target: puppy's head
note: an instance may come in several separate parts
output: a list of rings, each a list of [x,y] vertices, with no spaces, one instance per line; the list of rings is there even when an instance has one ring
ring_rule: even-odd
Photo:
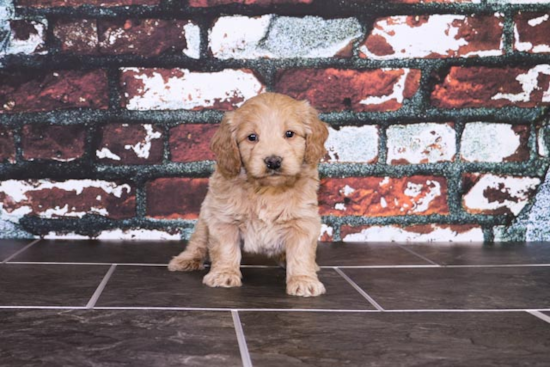
[[[264,185],[272,185],[276,186],[284,184],[299,175],[303,169],[315,167],[326,152],[324,144],[328,136],[328,131],[326,125],[318,119],[317,111],[311,107],[307,101],[299,101],[284,95],[272,93],[265,93],[249,100],[235,111],[226,113],[218,130],[212,139],[211,148],[216,156],[218,168],[223,175],[228,178],[238,175],[243,166],[249,178],[257,180]]]

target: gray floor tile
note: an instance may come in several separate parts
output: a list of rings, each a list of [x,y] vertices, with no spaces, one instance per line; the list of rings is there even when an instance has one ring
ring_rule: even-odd
[[[135,263],[158,264],[167,264],[173,256],[177,255],[183,250],[185,246],[184,242],[174,241],[105,241],[83,240],[42,240],[11,260],[13,262],[76,262],[99,263]]]
[[[17,252],[21,250],[26,246],[33,242],[35,240],[18,240],[0,239],[0,263],[7,259],[11,256]]]
[[[550,327],[542,321],[526,313],[370,313],[366,314],[352,313],[275,313],[239,312],[252,361],[255,366],[301,366],[444,366],[548,366],[550,341]]]
[[[2,328],[0,335],[0,365],[5,366],[199,366],[238,366],[242,365],[232,319],[229,312],[208,313],[204,312],[134,311],[81,310],[63,311],[28,310],[24,311],[0,310],[0,321]]]
[[[484,244],[454,244],[425,244],[405,245],[410,249],[419,254],[441,265],[494,265],[517,264],[550,264],[550,243],[514,243]]]
[[[515,267],[511,268],[426,268],[404,269],[345,269],[344,272],[383,307],[387,309],[521,309],[550,308],[550,267]]]
[[[320,243],[318,247],[317,256],[317,261],[320,266],[373,266],[396,265],[430,265],[430,263],[392,243],[343,243]]]
[[[72,306],[81,307],[86,305],[110,267],[104,266],[64,265],[30,265],[2,264],[0,268],[0,305],[5,306]]]
[[[243,287],[229,289],[221,288],[211,288],[202,284],[202,278],[207,271],[195,272],[169,272],[166,268],[152,267],[138,267],[118,266],[99,300],[97,306],[187,307],[214,308],[267,308],[344,309],[374,309],[352,286],[332,269],[324,269],[319,273],[320,279],[325,285],[327,289],[327,294],[320,297],[306,298],[290,296],[286,295],[285,270],[270,268],[266,269],[246,268],[242,269],[243,277]]]

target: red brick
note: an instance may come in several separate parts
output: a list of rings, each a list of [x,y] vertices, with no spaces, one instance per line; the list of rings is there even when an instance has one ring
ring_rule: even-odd
[[[208,124],[183,124],[172,128],[170,132],[169,147],[170,145],[171,160],[177,162],[188,162],[210,160],[214,160],[215,156],[209,147],[212,137],[219,126]]]
[[[84,126],[78,125],[71,126],[49,125],[42,125],[38,126],[32,125],[26,125],[23,129],[22,140],[23,158],[27,160],[33,160],[38,159],[64,161],[70,161],[82,157],[84,151],[86,132]]]
[[[106,73],[102,70],[84,71],[62,70],[64,71],[49,72],[42,74],[27,73],[23,74],[5,73],[0,76],[0,113],[33,112],[75,108],[85,108],[106,109],[108,105],[108,86]]]
[[[371,33],[359,49],[360,57],[378,59],[407,58],[436,58],[486,56],[502,55],[501,43],[503,28],[502,19],[498,16],[469,16],[444,14],[443,15],[409,16],[395,16],[377,19]],[[431,42],[426,42],[427,38]]]
[[[199,217],[200,207],[206,195],[208,186],[208,179],[204,178],[160,178],[148,183],[147,186],[147,216],[158,219],[195,219]]]
[[[102,128],[101,135],[101,141],[95,155],[102,162],[113,164],[154,164],[162,162],[163,152],[163,148],[162,129],[149,124],[141,125],[117,124],[110,124]]]
[[[13,135],[12,131],[7,128],[3,126],[0,126],[0,163],[8,162],[13,164],[15,161],[15,147],[14,142]]]
[[[314,2],[314,0],[189,0],[189,5],[192,7],[211,7],[230,4],[241,4],[250,5],[265,6],[283,4],[310,4]]]
[[[449,209],[447,203],[447,184],[445,179],[441,177],[421,176],[413,176],[398,178],[369,177],[359,178],[327,178],[322,180],[319,196],[321,215],[350,216],[389,216],[412,215],[449,214]]]
[[[42,7],[77,7],[86,5],[110,7],[111,6],[143,5],[158,5],[160,2],[160,0],[15,0],[17,6]]]
[[[468,68],[452,67],[443,82],[435,86],[432,96],[432,104],[437,107],[448,108],[481,107],[502,107],[506,106],[533,107],[550,104],[550,65],[538,65],[531,67],[510,67],[506,68],[472,67]]]
[[[526,12],[517,14],[514,18],[515,24],[515,38],[514,46],[515,50],[533,53],[546,53],[550,52],[550,40],[548,36],[550,33],[550,13],[536,13]]]
[[[46,218],[81,217],[87,214],[94,214],[116,219],[125,219],[135,216],[135,194],[133,189],[127,184],[112,182],[88,180],[72,180],[57,182],[46,180],[37,180],[35,181],[6,181],[0,182],[0,203],[3,209],[3,214],[13,219],[27,215]]]
[[[323,112],[348,110],[357,111],[389,111],[398,110],[402,105],[403,99],[410,98],[415,94],[419,86],[420,70],[407,69],[345,70],[332,69],[295,69],[280,71],[277,76],[275,90],[298,99],[306,99],[315,107]]]

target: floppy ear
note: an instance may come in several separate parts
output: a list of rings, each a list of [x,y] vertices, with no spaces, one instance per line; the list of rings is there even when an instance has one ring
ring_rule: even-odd
[[[231,125],[233,116],[233,112],[227,112],[224,116],[220,125],[213,137],[210,144],[210,148],[216,156],[217,168],[219,169],[223,176],[229,178],[237,176],[241,168],[241,160],[235,136]]]
[[[328,129],[326,124],[319,120],[317,111],[312,107],[311,107],[307,101],[302,101],[305,112],[305,123],[307,127],[306,140],[306,150],[304,159],[306,163],[317,165],[327,152],[324,145],[328,137]]]

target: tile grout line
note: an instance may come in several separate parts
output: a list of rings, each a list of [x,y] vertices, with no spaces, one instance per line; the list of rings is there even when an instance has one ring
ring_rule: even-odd
[[[2,260],[2,264],[4,264],[6,263],[31,247],[40,241],[42,240],[40,238],[33,241],[27,245],[25,247],[14,253],[3,261]]]
[[[411,269],[442,268],[502,268],[525,267],[550,267],[550,263],[539,263],[535,264],[492,264],[448,265],[442,266],[437,264],[421,265],[347,265],[336,266],[325,265],[319,267],[322,269],[333,269],[336,267],[340,269]],[[114,263],[100,262],[50,262],[28,261],[10,261],[5,264],[14,265],[69,265],[92,266],[110,266]],[[117,266],[151,267],[166,267],[168,264],[142,263],[117,263]],[[262,268],[276,269],[280,268],[279,266],[259,265],[242,265],[241,268],[249,268],[264,269]]]
[[[546,315],[538,310],[526,310],[528,313],[548,323],[550,323],[550,316]]]
[[[94,293],[90,299],[86,306],[86,309],[93,309],[100,296],[116,268],[117,264],[112,264]]]
[[[126,311],[140,310],[163,311],[198,311],[202,312],[206,311],[217,312],[237,311],[240,312],[288,312],[290,313],[303,312],[347,313],[380,313],[380,310],[352,309],[294,309],[290,308],[286,309],[268,308],[263,309],[259,308],[205,308],[183,307],[155,307],[107,306],[93,307],[94,310],[117,310]],[[533,313],[550,312],[550,309],[529,309],[522,308],[518,309],[396,309],[384,310],[384,313],[498,313],[515,312],[513,313],[524,312]],[[0,306],[0,310],[27,309],[43,309],[66,310],[87,310],[86,306]]]
[[[354,288],[373,306],[379,311],[386,311],[379,304],[360,287],[350,278],[340,269],[337,267],[332,268],[341,276]]]
[[[413,250],[406,247],[402,245],[398,245],[400,248],[430,263],[439,267],[441,267],[441,265],[420,254],[419,254]]]
[[[253,367],[251,360],[245,337],[244,330],[243,330],[239,315],[238,310],[232,308],[231,313],[238,342],[240,352],[243,364],[243,367]]]

